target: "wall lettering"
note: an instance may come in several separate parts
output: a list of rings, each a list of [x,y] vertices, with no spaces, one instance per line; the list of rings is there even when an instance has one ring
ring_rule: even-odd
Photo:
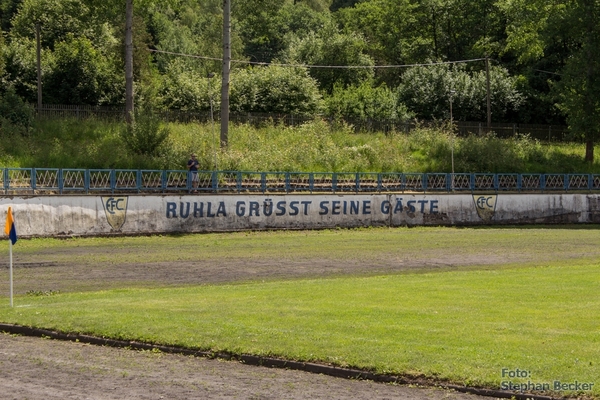
[[[166,218],[211,218],[226,217],[231,214],[240,217],[278,217],[287,216],[298,217],[307,216],[312,214],[322,216],[342,216],[351,215],[362,216],[380,213],[384,215],[405,213],[409,216],[419,213],[424,214],[438,214],[439,200],[418,200],[412,199],[408,200],[398,197],[394,201],[386,200],[381,202],[380,208],[373,208],[372,200],[323,200],[314,205],[312,200],[274,201],[269,197],[262,200],[239,200],[229,204],[230,210],[224,201],[216,202],[207,201],[189,202],[166,202]]]

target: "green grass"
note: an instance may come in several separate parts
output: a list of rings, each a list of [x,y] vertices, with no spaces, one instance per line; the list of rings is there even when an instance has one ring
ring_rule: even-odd
[[[231,284],[139,287],[136,282],[123,283],[117,289],[76,291],[77,287],[47,296],[17,296],[12,310],[7,300],[0,307],[0,321],[59,330],[208,350],[276,356],[294,360],[317,361],[386,373],[419,375],[460,384],[500,387],[502,368],[528,370],[533,383],[572,382],[594,382],[600,375],[600,295],[600,253],[597,227],[508,227],[500,229],[415,228],[243,233],[126,238],[52,239],[20,240],[14,249],[20,261],[65,261],[76,248],[74,264],[121,262],[122,268],[139,260],[142,253],[147,264],[158,263],[177,257],[184,261],[203,256],[218,264],[237,258],[294,260],[343,260],[373,265],[401,260],[416,260],[424,263],[447,258],[459,251],[463,257],[495,258],[493,265],[448,265],[437,270],[425,269],[320,278],[235,282]],[[44,280],[52,267],[16,271]],[[589,395],[600,399],[600,381]],[[7,278],[6,270],[0,272],[3,281]],[[7,246],[0,243],[0,251],[5,252]]]
[[[163,124],[169,131],[168,141],[155,156],[132,154],[127,151],[120,133],[125,124],[91,119],[81,121],[73,119],[37,120],[29,131],[7,130],[0,138],[0,167],[50,168],[184,169],[191,151],[198,153],[201,169],[210,170],[215,169],[215,157],[218,170],[328,172],[448,172],[452,170],[451,155],[454,150],[455,172],[520,173],[600,173],[600,160],[590,164],[584,162],[584,144],[564,143],[545,144],[527,137],[501,139],[491,136],[452,137],[445,127],[416,129],[407,135],[401,132],[363,134],[354,132],[351,126],[330,125],[323,121],[313,121],[298,127],[288,127],[272,123],[257,127],[241,124],[231,124],[229,131],[229,146],[222,150],[219,145],[220,128],[211,124],[181,123]],[[600,146],[596,146],[596,154],[600,153]]]
[[[248,260],[336,260],[358,262],[368,265],[420,261],[427,264],[436,261],[441,265],[460,250],[460,256],[470,256],[490,260],[492,264],[502,265],[515,263],[560,262],[592,260],[600,259],[600,248],[597,244],[599,225],[574,225],[570,226],[536,226],[489,228],[423,227],[341,229],[305,231],[270,231],[103,238],[98,237],[65,239],[37,238],[19,241],[14,253],[17,261],[32,263],[54,262],[82,265],[103,263],[124,264],[143,262],[147,264],[176,261],[212,260],[216,263],[237,259]],[[0,241],[0,253],[6,253],[8,249],[7,241]]]
[[[137,340],[202,349],[278,356],[298,360],[322,361],[338,365],[369,369],[377,372],[418,375],[465,384],[499,387],[502,368],[530,370],[534,382],[570,381],[593,382],[600,374],[600,352],[597,317],[600,307],[598,265],[567,265],[513,269],[451,272],[257,283],[176,288],[122,290],[61,294],[44,297],[18,298],[18,308],[0,307],[0,318],[6,322],[117,338]]]

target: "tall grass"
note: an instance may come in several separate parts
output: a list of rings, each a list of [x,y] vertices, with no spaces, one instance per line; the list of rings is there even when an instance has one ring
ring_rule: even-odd
[[[51,120],[35,121],[32,127],[26,131],[14,129],[3,133],[0,139],[0,164],[7,167],[70,168],[127,168],[127,154],[119,135],[121,124],[102,121],[92,119],[83,121],[72,119],[62,119],[60,120]]]
[[[142,156],[128,152],[123,140],[124,123],[89,120],[64,119],[56,120],[37,120],[27,131],[5,124],[1,126],[0,147],[0,167],[184,169],[191,151],[198,154],[202,169],[265,171],[364,172],[450,172],[452,168],[452,153],[454,153],[454,172],[575,173],[600,173],[600,162],[589,164],[584,161],[584,145],[571,143],[543,143],[525,136],[502,140],[493,135],[460,137],[452,136],[445,127],[433,128],[420,127],[408,133],[355,133],[350,125],[331,125],[318,119],[295,128],[273,123],[255,127],[247,124],[231,125],[229,132],[229,146],[223,150],[219,144],[220,128],[218,124],[170,123],[164,125],[169,131],[169,138],[155,156]]]

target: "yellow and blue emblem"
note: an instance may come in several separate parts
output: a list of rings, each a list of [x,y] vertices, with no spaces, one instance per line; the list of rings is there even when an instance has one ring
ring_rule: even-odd
[[[105,196],[101,197],[106,217],[109,224],[115,231],[119,231],[122,227],[126,220],[127,207],[128,201],[128,196]]]
[[[487,222],[491,221],[494,217],[496,208],[497,200],[497,195],[479,194],[473,196],[474,203],[479,217],[483,220]]]

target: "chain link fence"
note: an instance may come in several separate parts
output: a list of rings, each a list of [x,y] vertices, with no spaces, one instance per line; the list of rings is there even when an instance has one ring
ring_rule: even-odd
[[[483,135],[492,132],[502,138],[507,138],[526,135],[538,140],[560,142],[569,140],[568,128],[563,126],[532,124],[502,123],[494,123],[488,128],[485,122],[454,121],[456,131],[459,136],[466,136],[470,134]],[[117,121],[125,121],[125,108],[121,107],[73,105],[44,105],[36,111],[39,118],[75,118],[79,119],[94,118]],[[357,132],[409,133],[418,126],[433,126],[443,124],[443,121],[411,121],[405,122],[399,121],[366,119],[362,120],[352,119],[334,119],[330,117],[319,116],[331,124],[343,123],[352,127]],[[312,121],[316,117],[290,115],[290,114],[255,113],[230,113],[230,122],[258,126],[270,123],[279,123],[289,126],[297,126]],[[192,112],[176,110],[164,110],[155,112],[162,121],[167,122],[194,123],[206,123],[220,119],[220,113],[215,113],[211,116],[210,111],[200,112]]]

